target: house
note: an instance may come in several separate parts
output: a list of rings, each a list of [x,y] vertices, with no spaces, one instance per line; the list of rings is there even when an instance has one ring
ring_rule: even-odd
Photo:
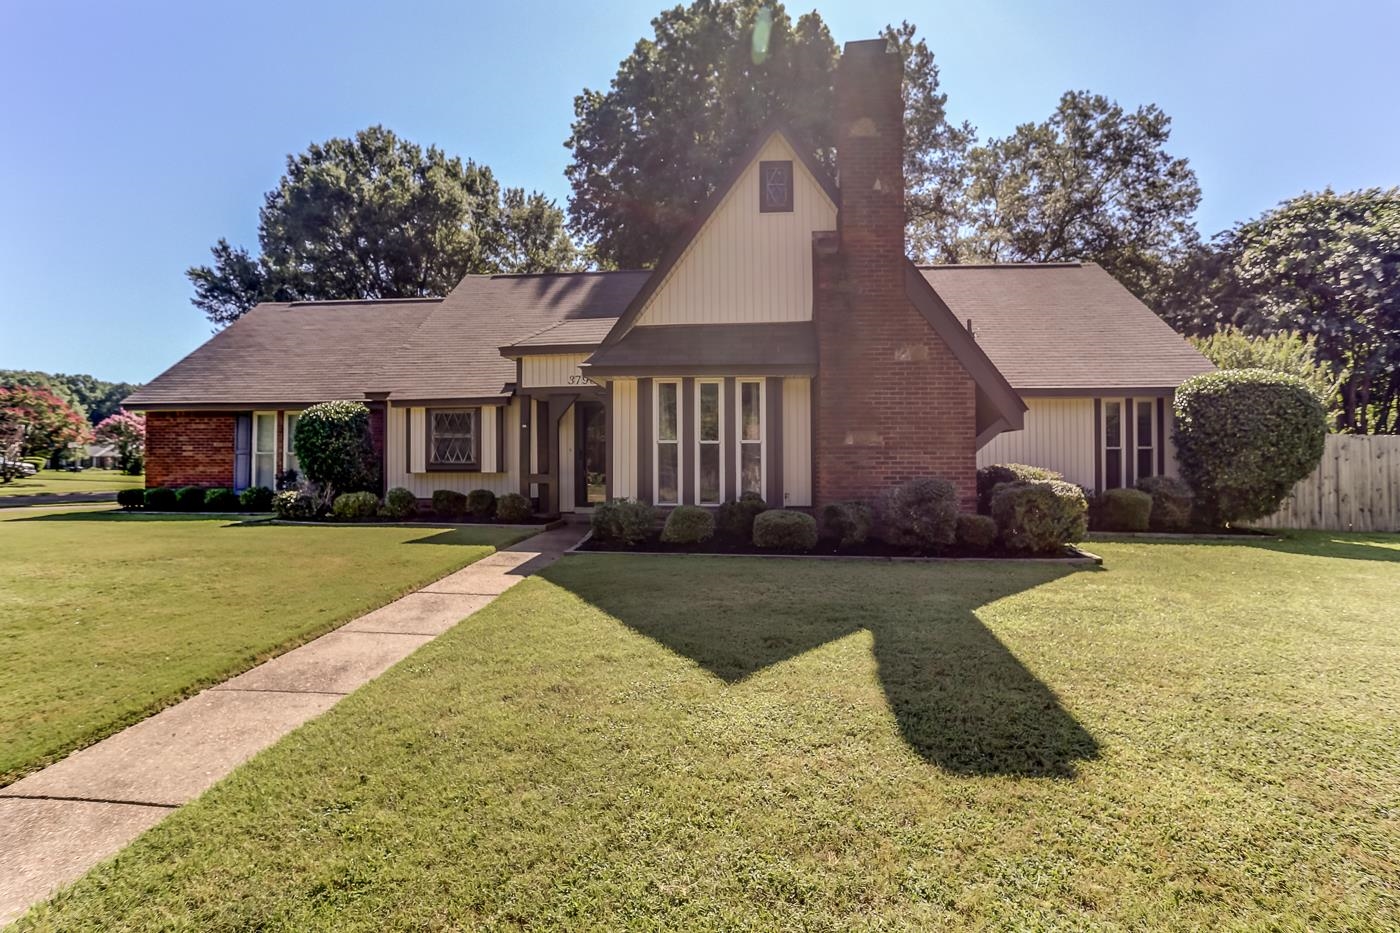
[[[634,497],[660,505],[717,504],[749,490],[791,508],[876,496],[910,477],[936,475],[952,480],[970,505],[979,464],[1017,460],[1057,469],[1088,488],[1104,489],[1173,470],[1170,397],[1181,381],[1212,366],[1103,270],[1091,264],[916,267],[905,255],[901,65],[880,40],[847,44],[837,76],[837,183],[801,142],[781,126],[764,132],[653,271],[469,276],[442,299],[262,303],[128,399],[126,406],[147,412],[146,481],[151,485],[272,486],[279,471],[298,467],[291,442],[299,410],[319,401],[351,398],[367,402],[386,487],[404,486],[425,499],[437,489],[524,492],[546,513],[575,511],[612,497]]]

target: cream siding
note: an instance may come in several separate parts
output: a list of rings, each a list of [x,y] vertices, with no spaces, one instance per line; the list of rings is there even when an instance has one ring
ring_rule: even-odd
[[[978,467],[1001,463],[1020,463],[1052,469],[1062,473],[1067,480],[1091,489],[1095,487],[1095,457],[1094,404],[1092,398],[1025,398],[1027,408],[1023,430],[999,434],[977,452]]]
[[[591,354],[585,353],[573,354],[547,354],[522,357],[521,379],[523,388],[580,386],[594,384],[583,375],[579,365]]]
[[[810,320],[812,303],[812,232],[836,229],[836,210],[823,189],[780,134],[774,134],[725,197],[663,281],[635,323],[639,325],[737,323]],[[760,213],[759,208],[759,162],[765,160],[792,160],[794,189],[793,212]]]
[[[783,486],[785,506],[806,507],[812,505],[812,444],[810,378],[785,378],[783,384],[782,406],[783,468]]]
[[[635,496],[637,491],[637,456],[638,430],[637,381],[633,379],[619,379],[611,382],[610,434],[609,442],[612,446],[612,496],[618,498],[630,498]]]
[[[386,414],[386,437],[385,458],[386,488],[401,487],[409,489],[419,498],[428,499],[437,489],[450,489],[465,493],[477,489],[489,489],[498,495],[518,491],[517,452],[509,442],[505,446],[505,463],[492,472],[425,472],[426,450],[426,410],[422,408],[409,409],[390,406]],[[485,465],[488,457],[494,460],[494,439],[496,435],[496,407],[482,407],[482,457]],[[513,401],[507,408],[506,425],[518,424],[517,403]],[[412,425],[411,439],[404,436],[411,419]],[[486,447],[486,438],[492,437],[493,445],[489,453]]]

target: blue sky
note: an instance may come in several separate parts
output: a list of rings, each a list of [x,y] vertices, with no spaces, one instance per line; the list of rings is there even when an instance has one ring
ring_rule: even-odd
[[[275,184],[287,153],[374,123],[489,165],[504,183],[540,189],[565,203],[566,138],[575,94],[583,87],[604,87],[664,1],[385,3],[241,0],[231,4],[0,0],[0,175],[6,195],[0,214],[0,367],[82,372],[113,380],[147,381],[208,337],[209,324],[191,304],[184,268],[204,261],[218,236],[255,248],[260,195]],[[1190,158],[1204,191],[1197,222],[1207,236],[1306,189],[1390,186],[1400,183],[1400,126],[1390,101],[1400,3],[1178,2],[1164,3],[829,0],[818,7],[838,42],[874,36],[885,23],[907,18],[917,24],[938,56],[953,118],[972,120],[985,138],[1047,115],[1064,89],[1102,92],[1129,107],[1155,101],[1173,118],[1172,153]]]

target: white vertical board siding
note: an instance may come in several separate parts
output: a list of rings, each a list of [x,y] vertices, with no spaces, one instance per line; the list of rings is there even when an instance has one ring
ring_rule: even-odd
[[[978,468],[999,463],[1019,463],[1057,470],[1071,482],[1093,489],[1095,485],[1095,459],[1097,455],[1094,427],[1094,407],[1092,398],[1030,398],[1025,399],[1028,408],[1021,431],[1000,433],[977,452]]]
[[[572,512],[576,509],[575,470],[576,461],[575,438],[575,426],[576,414],[573,405],[569,405],[559,423],[557,442],[559,454],[560,472],[559,480],[560,490],[559,503],[561,512]]]
[[[495,464],[495,471],[467,472],[426,472],[426,410],[422,408],[409,409],[390,406],[386,416],[386,488],[401,487],[409,489],[420,499],[429,499],[435,490],[448,489],[465,493],[477,489],[489,489],[498,495],[518,491],[517,455],[512,454],[511,445],[507,442],[505,464]],[[484,467],[496,458],[495,449],[497,407],[487,406],[482,408],[482,456]],[[518,425],[517,403],[512,401],[507,408],[505,423]],[[404,432],[412,422],[411,436],[407,439]],[[489,436],[492,446],[486,447]]]
[[[637,383],[636,379],[620,379],[611,382],[610,435],[609,442],[612,446],[612,495],[617,498],[634,498],[637,491],[638,424]]]
[[[486,473],[492,473],[504,471],[498,464],[498,408],[494,406],[481,408],[479,428],[480,433],[479,446],[481,465],[481,472]]]
[[[787,378],[783,380],[782,410],[782,446],[784,506],[807,507],[812,505],[812,444],[810,378]]]
[[[581,363],[589,357],[590,353],[575,353],[573,354],[550,354],[527,356],[521,358],[521,381],[524,388],[592,385],[591,381],[586,379],[579,368]]]
[[[836,208],[782,136],[775,133],[731,189],[658,288],[635,323],[639,325],[737,323],[810,320],[812,303],[812,232],[836,229]],[[793,212],[762,213],[759,209],[759,161],[793,161]]]
[[[418,475],[426,471],[426,409],[419,407],[408,409],[409,413],[410,437],[414,439],[409,452],[410,459],[406,469]]]

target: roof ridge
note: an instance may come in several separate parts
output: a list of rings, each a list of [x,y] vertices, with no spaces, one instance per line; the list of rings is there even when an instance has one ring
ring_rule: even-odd
[[[422,303],[442,302],[445,298],[439,297],[414,296],[401,298],[344,299],[312,300],[297,300],[284,303],[290,307],[316,305],[351,304],[359,305],[372,304],[407,303],[411,302]]]
[[[629,274],[650,274],[652,270],[646,269],[614,269],[612,270],[564,270],[548,272],[526,273],[469,273],[463,279],[537,278],[550,277],[604,275]]]

